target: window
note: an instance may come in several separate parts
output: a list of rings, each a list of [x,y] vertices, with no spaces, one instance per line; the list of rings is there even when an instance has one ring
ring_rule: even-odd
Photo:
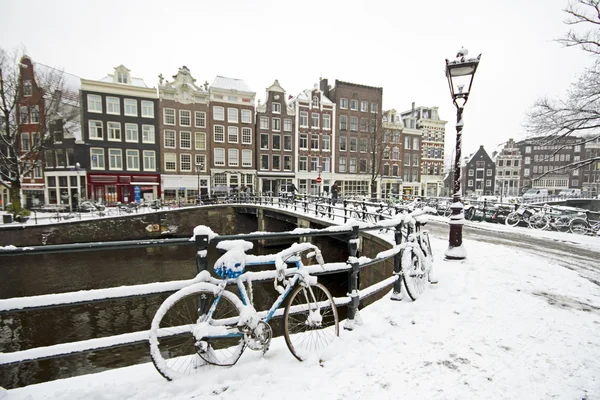
[[[264,133],[261,134],[261,139],[260,148],[263,150],[268,150],[269,148],[269,135]]]
[[[228,121],[230,123],[237,123],[238,121],[238,109],[236,108],[229,108],[227,109]]]
[[[217,166],[225,166],[225,149],[223,148],[215,148],[214,151],[214,165]]]
[[[356,137],[350,137],[350,146],[349,150],[352,152],[356,152],[357,150],[357,143],[358,141]]]
[[[345,173],[346,171],[346,158],[339,158],[339,172],[341,173]]]
[[[404,165],[406,166],[410,166],[411,159],[410,157],[410,153],[405,152],[404,155]]]
[[[393,176],[399,176],[399,166],[397,165],[393,165],[392,172]],[[415,180],[417,180],[417,177],[418,173],[415,173]]]
[[[413,148],[414,150],[418,150],[419,148],[419,139],[418,137],[414,137],[413,140]]]
[[[319,164],[319,160],[318,157],[312,157],[311,160],[311,171],[315,172],[318,171]]]
[[[277,134],[273,134],[275,135],[272,135],[272,150],[281,150],[281,136]]]
[[[23,82],[23,95],[26,97],[28,97],[32,95],[32,82],[29,80],[27,80]]]
[[[313,96],[312,101],[312,103],[313,107],[318,108],[319,106],[319,97],[317,96]]]
[[[308,149],[308,135],[306,134],[300,134],[299,141],[299,145],[300,149]]]
[[[145,143],[155,143],[155,129],[153,125],[149,125],[143,124],[142,127],[142,142]]]
[[[179,110],[179,122],[180,126],[189,127],[191,126],[191,111],[187,110]]]
[[[486,176],[492,176],[492,171],[491,169],[487,169],[486,172]]]
[[[138,129],[138,125],[136,124],[126,123],[125,125],[126,135],[126,139],[125,137],[126,142],[133,142],[137,143],[139,140]]]
[[[269,168],[269,155],[263,154],[262,156],[261,154],[261,159],[260,168],[263,170],[268,170]]]
[[[345,136],[340,136],[340,142],[339,150],[342,151],[347,151],[347,137]]]
[[[399,160],[399,149],[398,147],[394,147],[392,150],[392,159],[395,160]],[[417,155],[412,155],[415,156]]]
[[[192,170],[191,155],[189,154],[180,154],[180,170],[186,172],[191,172]]]
[[[263,129],[268,130],[269,128],[269,118],[265,116],[261,116],[260,119],[260,129]]]
[[[519,160],[514,160],[514,164],[513,162],[514,167],[518,167],[519,165]]]
[[[358,110],[358,101],[356,100],[351,100],[350,103],[350,109],[353,110]]]
[[[132,150],[128,149],[127,151],[126,149],[127,165],[127,170],[134,170],[138,171],[140,169],[139,160],[139,151],[137,150]]]
[[[273,104],[272,102],[272,113],[280,114],[281,112],[281,104],[279,103],[274,102]]]
[[[214,131],[214,140],[215,142],[224,143],[225,141],[225,139],[224,126],[220,125],[216,125],[213,127]]]
[[[284,138],[284,150],[289,151],[293,150],[292,149],[292,136],[290,135],[285,135]]]
[[[405,149],[411,149],[411,138],[407,136],[406,138],[405,136]]]
[[[30,137],[28,132],[23,132],[21,135],[21,150],[24,151],[29,151],[30,149]]]
[[[317,113],[312,113],[311,115],[312,123],[312,127],[315,128],[319,128],[319,114]]]
[[[251,128],[243,127],[242,130],[242,144],[252,144],[252,130]]]
[[[574,145],[574,152],[581,152],[581,147],[580,145],[576,145],[575,147]]]
[[[31,107],[31,122],[32,124],[36,124],[40,122],[40,118],[39,107],[38,105],[34,105],[32,106]]]
[[[105,168],[104,157],[104,149],[102,148],[92,148],[90,149],[91,161],[91,169],[96,170],[104,170]]]
[[[368,120],[365,118],[361,118],[360,123],[360,131],[363,132],[367,132],[368,130]],[[388,138],[383,140],[386,142],[390,141],[389,140],[389,135],[386,131],[386,138]]]
[[[107,108],[106,113],[109,114],[119,115],[120,113],[120,102],[119,98],[113,97],[106,97],[106,106]]]
[[[327,130],[331,129],[331,115],[327,114],[323,114],[322,116],[323,120],[323,129],[327,129]]]
[[[472,187],[473,185],[473,180],[468,180],[468,186]]]
[[[154,171],[156,170],[155,151],[145,150],[143,151],[144,163],[144,170],[147,171]]]
[[[364,153],[367,152],[368,140],[365,138],[361,138],[359,148],[360,152]]]
[[[102,113],[102,100],[100,95],[87,94],[87,98],[88,106],[88,111],[91,112]]]
[[[126,99],[124,100],[125,110],[125,115],[130,116],[136,116],[138,115],[137,104],[137,100],[133,99]]]
[[[491,187],[491,182],[493,181],[489,180],[486,180],[486,187]]]
[[[176,166],[177,162],[176,154],[172,153],[165,153],[164,155],[165,169],[167,171],[176,171],[177,165]]]
[[[195,149],[198,150],[206,150],[206,134],[203,132],[195,132]]]
[[[203,154],[196,154],[195,157],[195,162],[194,166],[199,165],[200,165],[200,170],[203,172],[207,171],[206,170],[206,156]]]
[[[308,112],[300,112],[300,126],[304,127],[308,127]]]
[[[340,108],[343,109],[347,109],[348,107],[348,100],[344,98],[341,98],[340,101]]]
[[[181,131],[180,134],[180,148],[183,149],[191,149],[191,132],[187,131]]]
[[[89,138],[92,139],[103,139],[103,126],[102,121],[98,121],[90,120],[89,123]]]
[[[524,171],[524,176],[530,176],[530,170],[529,168],[525,168]]]
[[[526,146],[525,151],[525,153],[531,153],[531,146]]]
[[[288,118],[284,119],[284,131],[289,132],[293,131],[292,130],[292,120]]]
[[[204,112],[195,111],[195,127],[198,128],[205,128],[206,126],[206,113]]]
[[[378,104],[376,103],[371,103],[371,113],[378,113]]]
[[[243,109],[241,111],[241,122],[244,123],[252,123],[252,114],[251,110]]]
[[[281,122],[280,118],[273,118],[272,121],[272,130],[275,131],[280,131],[281,129]]]
[[[25,106],[21,106],[19,111],[20,117],[20,123],[23,124],[27,124],[29,120],[28,112],[28,108]]]
[[[347,116],[343,115],[341,116],[340,117],[340,130],[345,131],[347,130],[347,125],[348,123]]]
[[[474,171],[473,169],[469,169],[468,172],[468,176],[470,177],[474,176]]]
[[[307,171],[308,169],[308,158],[305,156],[300,156],[299,159],[299,171]]]
[[[368,102],[366,101],[361,101],[361,112],[368,112]]]
[[[164,147],[167,148],[176,148],[176,132],[173,130],[165,130],[164,133]]]
[[[154,102],[150,101],[143,101],[141,102],[142,108],[142,117],[149,118],[154,118]]]
[[[224,116],[224,107],[218,106],[214,106],[213,109],[213,119],[216,120],[220,121],[224,121],[225,117]]]
[[[414,166],[418,166],[419,164],[419,158],[418,154],[413,153],[413,160],[412,165]]]
[[[107,139],[111,141],[121,141],[121,124],[117,122],[107,122],[108,134]]]
[[[359,159],[359,172],[362,173],[366,173],[367,171],[367,161],[364,159]]]
[[[330,172],[330,158],[328,157],[323,157],[322,160],[322,167],[323,172]]]
[[[123,169],[122,158],[122,153],[121,149],[109,149],[109,169],[112,170],[121,170]]]
[[[245,149],[243,150],[242,151],[242,167],[252,167],[252,150]]]
[[[284,158],[284,162],[283,167],[284,171],[291,171],[292,167],[292,159],[290,155],[285,155]]]
[[[175,125],[175,110],[170,108],[163,109],[164,124],[167,125]]]
[[[228,126],[228,143],[238,143],[239,141],[239,130],[237,126]]]
[[[311,136],[311,150],[318,150],[319,148],[319,135],[314,134],[312,135]]]
[[[331,136],[329,135],[323,135],[322,138],[322,150],[325,151],[330,151],[331,149]]]
[[[358,118],[356,117],[351,117],[350,120],[350,131],[357,131],[358,129]]]

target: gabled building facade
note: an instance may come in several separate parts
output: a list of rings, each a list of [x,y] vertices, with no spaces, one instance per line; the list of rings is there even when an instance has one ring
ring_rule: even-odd
[[[513,139],[510,139],[495,157],[496,173],[495,194],[501,197],[510,196],[520,196],[521,192],[521,179],[522,157],[521,153]]]
[[[128,69],[121,65],[114,69],[114,73],[100,80],[81,79],[82,133],[82,139],[86,147],[83,166],[88,168],[87,193],[88,198],[110,204],[120,202],[125,203],[142,200],[151,200],[159,197],[161,193],[159,166],[161,165],[158,133],[158,101],[156,89],[147,87],[143,80],[132,77]]]
[[[290,105],[294,110],[296,118],[295,135],[295,147],[297,151],[297,157],[295,161],[296,183],[299,193],[305,193],[317,195],[323,192],[327,192],[334,181],[333,167],[337,152],[333,146],[336,138],[334,123],[335,117],[335,105],[316,84],[313,89],[306,89],[290,100]]]
[[[242,79],[229,78],[217,76],[209,89],[209,98],[210,106],[209,119],[212,132],[210,136],[210,148],[212,153],[209,159],[211,178],[211,188],[216,189],[220,187],[239,188],[246,186],[252,191],[256,191],[256,175],[257,169],[255,155],[256,142],[254,130],[255,124],[255,94]]]
[[[477,195],[493,195],[496,193],[495,188],[495,176],[496,166],[494,162],[485,150],[482,145],[468,161],[463,169],[463,172],[465,176],[463,180],[464,184],[461,186],[462,190],[462,194],[467,196],[472,194]]]
[[[373,168],[378,168],[378,163],[373,164],[371,146],[377,146],[383,134],[381,127],[383,88],[357,84],[335,80],[335,87],[329,87],[327,79],[321,79],[320,87],[324,95],[335,103],[335,128],[337,132],[336,141],[333,145],[336,160],[333,169],[338,186],[342,195],[368,195],[371,191],[371,172]],[[379,163],[378,176],[382,171],[383,165]]]
[[[383,141],[385,146],[383,160],[383,169],[381,175],[381,196],[386,197],[392,194],[398,195],[403,193],[404,182],[402,177],[403,173],[401,153],[402,143],[402,135],[403,125],[400,118],[395,109],[383,111],[382,116],[382,125],[385,130]]]
[[[296,122],[295,118],[296,110],[287,104],[286,92],[276,79],[273,84],[267,88],[265,102],[256,106],[256,151],[257,157],[256,162],[259,193],[277,195],[281,192],[288,192],[294,182],[296,167],[296,149],[295,132]]]
[[[161,74],[159,84],[159,110],[158,115],[160,138],[160,158],[162,162],[160,166],[161,176],[162,198],[166,201],[173,201],[185,203],[195,203],[199,197],[206,199],[209,195],[209,183],[210,179],[209,166],[210,147],[207,135],[210,131],[208,83],[203,87],[197,85],[188,68],[183,65],[171,81],[164,80]]]
[[[585,196],[589,196],[596,198],[600,193],[600,137],[585,143],[585,154],[584,159],[588,160],[594,158],[597,160],[582,168],[581,174],[582,186],[582,192]]]
[[[421,131],[421,161],[420,165],[414,165],[413,160],[407,165],[405,159],[405,167],[416,167],[420,168],[421,195],[429,197],[434,196],[439,196],[444,185],[444,161],[445,127],[447,121],[439,119],[438,107],[416,107],[413,102],[411,109],[401,113],[401,117],[405,128],[412,129],[417,129]],[[406,138],[404,151],[411,150],[407,146]]]

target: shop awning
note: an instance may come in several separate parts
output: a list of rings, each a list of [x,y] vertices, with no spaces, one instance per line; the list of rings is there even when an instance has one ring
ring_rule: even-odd
[[[156,182],[130,182],[130,185],[139,186],[157,186],[160,184]]]

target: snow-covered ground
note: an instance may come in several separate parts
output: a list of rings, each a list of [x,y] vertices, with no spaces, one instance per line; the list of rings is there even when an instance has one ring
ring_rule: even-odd
[[[266,356],[248,350],[232,368],[213,368],[198,377],[169,383],[159,375],[150,363],[84,376],[45,383],[8,391],[5,400],[22,399],[197,399],[208,398],[231,399],[245,398],[252,399],[398,399],[596,399],[600,397],[600,288],[574,271],[561,267],[553,260],[518,249],[464,239],[469,258],[460,262],[445,262],[442,257],[448,241],[434,236],[432,244],[436,258],[434,265],[440,282],[427,290],[417,302],[395,302],[385,298],[361,311],[364,324],[353,331],[342,331],[336,346],[322,359],[299,363],[289,352],[282,338],[276,338]],[[588,246],[590,238],[567,234],[557,234],[562,238]],[[543,234],[527,229],[521,229],[534,235]]]

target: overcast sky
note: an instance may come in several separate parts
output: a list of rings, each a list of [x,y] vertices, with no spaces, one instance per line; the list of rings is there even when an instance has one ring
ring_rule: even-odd
[[[276,79],[292,95],[312,86],[323,76],[332,82],[336,79],[384,88],[384,109],[408,110],[413,102],[418,106],[439,106],[441,118],[447,120],[446,150],[451,154],[455,143],[455,113],[444,72],[445,58],[453,58],[462,45],[473,55],[483,53],[465,115],[463,154],[474,152],[481,144],[490,152],[510,138],[521,139],[526,136],[522,125],[524,114],[539,96],[562,96],[569,85],[592,60],[581,50],[565,48],[553,41],[569,30],[564,24],[566,0],[518,0],[484,1],[480,0],[300,1],[227,1],[153,1],[94,1],[0,0],[3,17],[0,26],[0,46],[10,49],[23,45],[34,60],[89,79],[100,79],[121,63],[129,68],[133,76],[143,78],[148,86],[156,86],[160,72],[169,80],[183,64],[189,68],[199,84],[212,81],[216,75],[242,78],[264,100],[265,90]]]

